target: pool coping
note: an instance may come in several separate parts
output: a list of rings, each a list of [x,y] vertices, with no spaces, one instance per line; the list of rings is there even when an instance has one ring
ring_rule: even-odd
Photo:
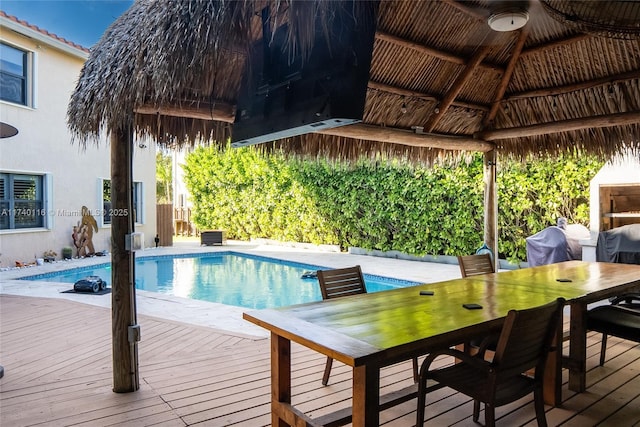
[[[143,261],[168,258],[174,259],[179,258],[199,258],[212,257],[218,255],[231,255],[288,266],[305,269],[313,271],[318,270],[329,269],[332,267],[305,263],[266,256],[247,253],[235,250],[226,250],[226,251],[204,252],[206,253],[191,252],[175,254],[145,255],[135,259]],[[52,277],[64,271],[69,272],[76,270],[90,270],[112,263],[103,258],[103,262],[95,264],[74,267],[61,270],[39,273],[38,274],[19,277],[18,280],[24,280],[35,281]],[[399,286],[414,286],[420,284],[419,282],[372,274],[364,273],[365,279],[387,281]]]
[[[301,264],[317,265],[329,268],[339,268],[359,264],[367,275],[420,283],[431,283],[460,276],[459,266],[416,261],[408,261],[318,250],[231,241],[225,246],[200,246],[194,243],[182,244],[166,248],[155,248],[145,249],[139,258],[151,256],[201,254],[220,252],[237,252],[243,255],[251,255]],[[248,309],[221,304],[194,300],[146,291],[136,290],[137,314],[151,316],[179,322],[199,325],[251,337],[263,338],[269,335],[267,331],[242,319],[242,313]],[[23,277],[70,269],[74,267],[84,267],[109,262],[101,257],[67,260],[37,266],[0,271],[0,294],[8,294],[39,297],[60,298],[106,307],[111,307],[111,294],[99,295],[82,295],[71,293],[59,293],[69,289],[69,284],[52,285],[52,282],[20,280]]]

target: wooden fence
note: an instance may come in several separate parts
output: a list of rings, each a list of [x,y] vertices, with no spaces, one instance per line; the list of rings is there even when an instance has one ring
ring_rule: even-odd
[[[156,213],[157,231],[159,239],[159,246],[173,246],[173,204],[156,204]]]

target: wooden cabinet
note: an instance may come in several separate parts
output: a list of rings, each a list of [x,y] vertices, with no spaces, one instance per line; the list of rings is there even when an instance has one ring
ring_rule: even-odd
[[[600,231],[619,227],[627,224],[640,223],[640,186],[636,184],[634,185],[616,185],[600,185],[600,210],[601,216]]]
[[[224,230],[210,230],[206,231],[201,231],[201,245],[226,245],[226,234]]]

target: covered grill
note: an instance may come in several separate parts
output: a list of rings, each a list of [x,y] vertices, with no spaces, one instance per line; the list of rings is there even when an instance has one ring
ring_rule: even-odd
[[[620,227],[604,231],[599,233],[596,250],[596,261],[634,264],[640,264],[640,224],[631,224]]]
[[[526,242],[527,260],[530,267],[572,260],[578,260],[582,259],[582,247],[579,241],[590,236],[589,230],[585,227],[579,224],[566,225],[566,220],[561,219],[558,226],[551,226],[527,238]]]

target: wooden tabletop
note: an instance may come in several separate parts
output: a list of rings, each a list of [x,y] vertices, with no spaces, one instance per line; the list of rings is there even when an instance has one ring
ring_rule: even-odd
[[[640,284],[640,266],[617,264],[571,261],[562,263],[421,285],[392,290],[274,309],[261,310],[244,313],[245,319],[265,328],[280,336],[302,344],[351,366],[358,366],[375,360],[383,366],[400,360],[396,355],[457,344],[463,338],[486,332],[488,328],[499,329],[503,319],[510,309],[524,309],[548,303],[559,297],[569,300],[598,300],[599,293],[634,283]],[[482,309],[470,310],[462,307],[467,303],[481,304]],[[435,293],[431,296],[419,295],[421,290],[430,290]],[[567,279],[571,282],[560,282],[556,279]]]
[[[640,286],[640,265],[594,262],[568,261],[538,267],[515,270],[482,276],[478,276],[478,280],[484,280],[485,282],[524,286],[528,288],[536,287],[545,292],[553,293],[565,297],[568,301],[593,302],[606,298],[613,293],[623,292],[628,289],[630,285]]]

